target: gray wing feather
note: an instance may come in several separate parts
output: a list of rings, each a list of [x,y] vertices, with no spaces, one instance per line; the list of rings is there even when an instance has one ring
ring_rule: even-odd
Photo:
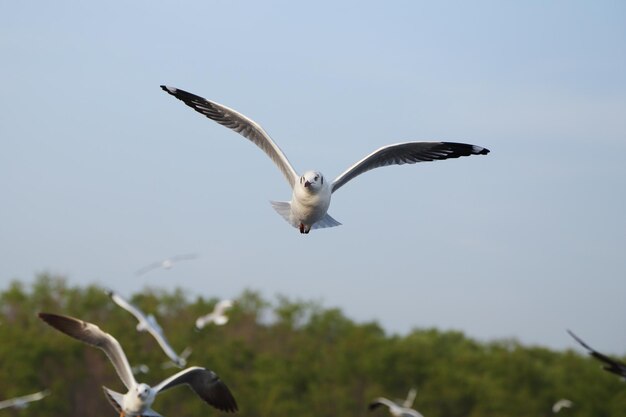
[[[235,400],[226,384],[212,371],[199,367],[190,367],[168,378],[153,388],[157,393],[182,384],[187,384],[201,398],[210,405],[222,411],[231,412],[237,411],[238,408]]]
[[[490,150],[474,145],[461,143],[447,142],[405,142],[381,147],[356,163],[335,179],[332,185],[332,192],[335,192],[349,181],[357,176],[375,168],[393,165],[413,164],[419,162],[449,159],[464,156],[483,154],[488,154]]]
[[[103,350],[112,363],[118,375],[128,390],[132,389],[136,384],[132,371],[126,356],[120,344],[114,337],[100,329],[97,325],[74,318],[65,316],[47,313],[39,313],[38,316],[49,325],[62,332],[72,337],[85,343],[99,348]]]
[[[238,133],[248,139],[264,151],[280,169],[292,189],[298,176],[283,152],[264,130],[261,126],[252,120],[235,110],[193,94],[179,89],[162,85],[161,88],[168,93],[184,102],[185,104],[200,113],[222,125]]]

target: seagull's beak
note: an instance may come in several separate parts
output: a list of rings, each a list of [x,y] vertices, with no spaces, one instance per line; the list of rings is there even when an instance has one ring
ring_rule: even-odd
[[[305,181],[304,183],[304,187],[307,188],[309,187],[311,183],[309,181]]]

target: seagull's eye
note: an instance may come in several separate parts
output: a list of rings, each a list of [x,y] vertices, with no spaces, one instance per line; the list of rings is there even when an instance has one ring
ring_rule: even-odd
[[[314,179],[316,182],[318,180],[318,176],[315,176]]]

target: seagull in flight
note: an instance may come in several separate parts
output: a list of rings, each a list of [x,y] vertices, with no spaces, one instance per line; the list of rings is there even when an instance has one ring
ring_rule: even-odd
[[[195,254],[180,254],[160,261],[154,262],[141,268],[134,273],[138,276],[140,276],[157,269],[164,269],[168,270],[172,268],[175,264],[181,262],[181,261],[197,259],[199,255]]]
[[[132,314],[138,321],[136,328],[139,332],[147,331],[155,338],[165,353],[177,367],[182,368],[187,365],[187,357],[191,351],[189,350],[185,350],[189,353],[178,355],[170,345],[165,336],[161,327],[152,314],[146,315],[138,308],[117,293],[111,290],[106,290],[107,295],[118,305]]]
[[[97,325],[67,316],[45,313],[38,313],[39,317],[48,324],[61,332],[85,343],[101,349],[107,355],[127,390],[125,395],[103,387],[106,397],[114,408],[120,413],[120,417],[131,416],[160,417],[162,416],[151,408],[157,394],[170,388],[186,383],[205,402],[219,410],[227,412],[233,412],[237,410],[237,404],[229,389],[213,371],[200,367],[191,367],[181,371],[152,387],[144,383],[138,383],[135,379],[130,365],[121,345],[113,336],[101,330]]]
[[[561,409],[566,408],[571,408],[573,404],[571,400],[565,399],[561,399],[556,402],[555,403],[552,408],[553,413],[557,413],[561,411]]]
[[[449,159],[472,155],[485,155],[489,153],[488,149],[471,144],[448,142],[404,142],[381,147],[357,162],[331,182],[318,171],[310,170],[298,175],[283,152],[259,124],[235,110],[180,89],[161,85],[163,90],[182,101],[188,106],[209,118],[233,130],[246,138],[263,150],[278,167],[292,189],[291,201],[271,201],[273,208],[290,224],[299,229],[301,233],[308,233],[312,229],[332,227],[341,224],[327,213],[331,200],[331,195],[353,178],[375,168],[392,165],[413,164],[419,162]]]
[[[206,315],[200,317],[196,319],[195,325],[196,329],[200,330],[205,326],[210,323],[214,323],[216,325],[223,325],[227,323],[229,319],[225,314],[225,311],[233,306],[233,301],[226,299],[220,301],[215,305],[214,310],[210,313]]]
[[[604,363],[603,369],[607,371],[615,374],[624,378],[626,378],[626,364],[616,360],[612,359],[597,351],[592,348],[583,341],[571,331],[567,330],[568,333],[580,344],[586,349],[587,349],[589,354],[600,361]]]
[[[26,408],[31,402],[38,401],[49,395],[49,390],[44,390],[39,392],[6,400],[0,401],[0,409],[3,409],[12,407],[20,409]]]
[[[395,417],[423,417],[423,415],[411,407],[415,398],[416,393],[416,389],[411,389],[408,394],[402,405],[383,397],[377,397],[374,401],[370,403],[368,407],[370,411],[375,409],[383,405],[387,406],[389,408],[389,412]]]

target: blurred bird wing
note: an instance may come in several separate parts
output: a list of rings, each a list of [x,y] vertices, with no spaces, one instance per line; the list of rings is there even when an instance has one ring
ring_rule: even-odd
[[[146,327],[149,327],[151,323],[149,321],[147,317],[140,309],[117,293],[113,291],[108,291],[110,298],[118,305],[130,313],[141,323]]]
[[[200,397],[210,405],[222,411],[231,412],[237,411],[238,408],[235,400],[226,384],[212,371],[199,367],[190,367],[164,380],[153,388],[157,393],[182,384],[187,384]]]

